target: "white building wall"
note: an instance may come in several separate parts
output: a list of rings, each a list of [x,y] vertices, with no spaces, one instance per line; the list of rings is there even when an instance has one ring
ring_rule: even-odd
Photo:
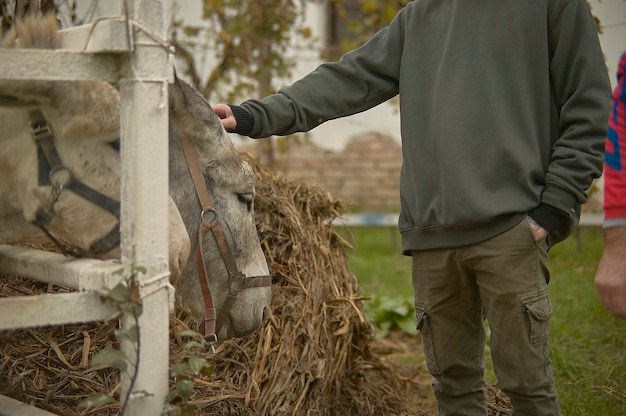
[[[347,141],[353,136],[372,131],[383,133],[393,137],[400,141],[400,125],[397,107],[387,103],[360,114],[345,118],[328,122],[318,127],[309,134],[313,141],[320,146],[332,150],[342,149]],[[603,28],[603,32],[599,37],[606,58],[608,70],[612,85],[616,85],[615,75],[618,61],[622,52],[626,51],[626,0],[589,0],[593,14],[599,18]],[[323,5],[310,5],[307,11],[308,18],[317,22],[313,27],[316,36],[323,37],[323,22],[325,18]],[[294,71],[294,80],[314,69],[317,63],[313,64],[307,59],[301,59],[299,64]]]
[[[313,142],[326,149],[341,150],[351,137],[372,131],[386,134],[400,141],[400,126],[397,106],[386,103],[375,108],[357,115],[328,122],[313,130],[309,135]],[[615,76],[618,59],[622,52],[626,50],[626,0],[588,0],[593,12],[601,21],[603,29],[600,39],[605,56],[612,85],[616,83]],[[323,45],[325,30],[325,3],[308,4],[305,13],[307,23],[311,28],[318,48],[304,48],[300,45],[295,45],[291,55],[296,64],[292,72],[292,78],[275,83],[276,89],[289,84],[303,76],[321,63],[319,51]],[[202,25],[200,0],[171,0],[167,3],[166,21],[170,21],[172,16],[183,20],[187,25]],[[201,73],[208,74],[212,67],[210,52],[211,45],[198,49],[196,57]],[[117,5],[115,1],[100,1],[98,13],[105,16],[111,8],[115,12]],[[91,4],[91,0],[81,0],[78,5],[85,7]]]

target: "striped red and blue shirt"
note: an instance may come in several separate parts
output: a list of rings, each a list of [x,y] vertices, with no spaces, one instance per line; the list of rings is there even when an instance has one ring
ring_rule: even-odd
[[[610,112],[605,148],[604,177],[604,197],[605,227],[626,225],[626,51],[620,58],[617,73],[617,86],[613,92],[611,114]]]

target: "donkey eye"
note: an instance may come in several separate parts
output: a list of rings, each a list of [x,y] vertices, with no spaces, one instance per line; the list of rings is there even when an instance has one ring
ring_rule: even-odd
[[[247,210],[249,211],[252,209],[253,199],[253,194],[251,193],[238,193],[237,196],[238,201],[247,206]]]

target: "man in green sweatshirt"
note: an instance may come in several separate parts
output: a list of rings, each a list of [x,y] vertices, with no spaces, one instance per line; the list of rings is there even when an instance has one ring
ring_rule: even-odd
[[[217,105],[213,107],[227,130],[256,138],[307,131],[327,121],[367,110],[399,94],[403,155],[400,184],[401,210],[399,221],[403,253],[413,257],[413,281],[416,315],[438,404],[439,415],[486,415],[484,380],[485,317],[490,324],[492,358],[499,385],[512,401],[514,415],[540,416],[560,414],[548,352],[548,326],[552,310],[547,291],[549,272],[546,266],[548,247],[568,236],[577,224],[580,206],[587,198],[586,191],[601,172],[611,90],[594,22],[585,0],[415,0],[402,9],[390,24],[361,47],[343,56],[339,62],[323,64],[299,81],[262,100],[247,100],[240,106]]]

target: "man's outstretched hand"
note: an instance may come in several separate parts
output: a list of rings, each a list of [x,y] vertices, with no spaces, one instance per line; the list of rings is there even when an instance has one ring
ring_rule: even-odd
[[[222,124],[226,131],[231,132],[235,130],[237,126],[237,122],[230,107],[225,104],[217,104],[211,107],[213,110],[220,119]]]

